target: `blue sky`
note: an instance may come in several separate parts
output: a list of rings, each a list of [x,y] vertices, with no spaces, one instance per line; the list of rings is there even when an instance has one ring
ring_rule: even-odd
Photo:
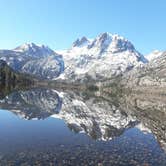
[[[79,37],[85,36],[92,38],[103,32],[117,33],[129,39],[134,44],[138,51],[145,54],[150,52],[155,49],[166,50],[166,0],[26,0],[0,0],[0,48],[10,49],[26,42],[34,42],[38,44],[45,44],[54,49],[66,49],[70,47],[72,42]]]

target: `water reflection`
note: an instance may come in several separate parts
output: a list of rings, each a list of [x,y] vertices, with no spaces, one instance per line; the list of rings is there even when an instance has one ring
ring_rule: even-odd
[[[47,89],[31,89],[33,90],[21,91],[16,91],[8,95],[2,99],[0,101],[0,107],[3,109],[9,110],[21,117],[27,119],[27,120],[34,119],[43,119],[60,112],[62,104],[62,100],[59,96],[57,92],[58,91]]]
[[[165,96],[145,96],[145,94],[134,95],[126,96],[116,99],[116,103],[112,99],[105,95],[101,96],[95,96],[95,94],[81,93],[71,91],[63,92],[58,92],[52,89],[43,89],[41,88],[37,89],[33,89],[24,91],[16,91],[8,95],[0,100],[0,108],[3,109],[9,110],[17,115],[22,118],[30,120],[33,119],[43,119],[49,117],[49,116],[61,119],[63,119],[71,130],[77,133],[82,132],[86,133],[94,139],[103,140],[108,140],[121,135],[126,129],[136,126],[145,132],[153,132],[158,139],[162,142],[166,142],[165,129],[166,131],[166,101]],[[118,105],[116,104],[118,101]]]
[[[127,164],[129,159],[126,158],[126,154],[131,160],[134,154],[134,158],[140,160],[144,157],[144,153],[148,151],[150,155],[149,158],[144,159],[148,162],[154,160],[152,165],[160,164],[161,165],[166,163],[166,155],[162,151],[162,149],[166,151],[166,97],[158,95],[132,94],[114,98],[107,94],[103,94],[97,95],[91,92],[57,91],[53,89],[37,88],[33,88],[35,89],[15,91],[0,99],[0,108],[10,111],[23,119],[32,120],[46,119],[38,124],[31,121],[29,128],[25,122],[14,118],[7,114],[14,122],[14,124],[19,124],[8,131],[10,132],[22,125],[26,128],[20,130],[24,133],[22,137],[14,135],[15,139],[14,138],[15,144],[19,139],[29,142],[30,145],[36,146],[42,137],[42,140],[38,148],[41,153],[40,147],[44,148],[49,147],[57,147],[53,151],[49,149],[49,153],[53,154],[55,150],[57,156],[57,150],[60,155],[61,154],[58,150],[63,151],[61,152],[67,151],[67,146],[74,154],[73,150],[84,151],[84,156],[94,154],[98,155],[98,150],[102,151],[105,155],[102,160],[106,159],[110,160],[109,154],[116,157],[111,159],[116,161],[113,165],[119,165],[118,161],[123,160],[117,157],[122,155]],[[13,137],[12,133],[5,135],[0,126],[1,135],[0,137],[1,143],[4,137]],[[7,120],[3,118],[8,116],[1,113],[0,123]],[[24,151],[28,150],[22,142],[22,146]],[[157,160],[151,158],[157,155]],[[38,132],[42,127],[42,132],[38,134]],[[89,148],[95,150],[90,153]],[[0,144],[1,150],[4,145]],[[31,140],[31,136],[36,139]],[[43,139],[48,141],[44,142],[43,143]],[[84,148],[88,145],[88,149]],[[13,147],[14,151],[17,147]],[[140,165],[140,162],[135,163]],[[62,123],[65,122],[66,126]]]
[[[52,116],[54,117],[63,119],[68,125],[70,129],[76,132],[84,132],[90,136],[94,139],[103,140],[108,140],[121,135],[124,131],[124,130],[128,128],[133,127],[138,123],[136,118],[133,116],[131,116],[125,112],[120,110],[112,103],[111,102],[100,97],[95,97],[94,95],[90,96],[86,94],[75,93],[73,92],[69,92],[67,93],[63,93],[63,102],[62,109],[59,114]]]
[[[120,105],[120,107],[121,109],[126,111],[126,112],[131,114],[131,116],[136,116],[136,118],[140,121],[142,125],[146,128],[147,132],[151,131],[159,142],[161,144],[162,148],[166,150],[166,96],[164,95],[160,95],[138,94],[133,94],[129,96],[124,96],[122,100],[121,98]]]

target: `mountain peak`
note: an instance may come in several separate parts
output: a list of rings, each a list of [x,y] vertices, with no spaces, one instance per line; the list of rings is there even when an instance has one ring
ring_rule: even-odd
[[[24,55],[39,57],[43,57],[55,54],[56,53],[47,46],[43,45],[38,45],[32,42],[33,43],[26,43],[22,45],[15,48],[14,51],[20,52],[26,54]]]
[[[106,52],[115,53],[125,51],[134,51],[135,49],[132,43],[123,37],[117,34],[113,34],[106,32],[104,33],[102,33],[95,38],[92,43],[88,45],[88,49],[94,49],[99,50],[99,54],[102,54]]]
[[[82,47],[89,44],[90,42],[90,40],[85,37],[82,37],[80,40],[79,38],[74,42],[73,43],[73,47]]]
[[[146,54],[146,58],[149,60],[147,61],[151,61],[157,58],[163,54],[163,52],[158,50],[154,50],[154,51],[147,55]]]
[[[119,40],[128,41],[128,40],[124,38],[125,37],[118,35],[120,34],[114,34],[107,32],[105,32],[100,34],[95,38],[99,40],[103,40],[110,39],[111,41],[115,40]]]
[[[112,34],[107,32],[105,32],[98,35],[99,38],[104,38],[110,36],[112,36]]]
[[[29,49],[42,48],[49,48],[46,46],[42,45],[38,45],[32,42],[28,43],[25,43],[15,48],[14,50],[17,51],[23,52],[29,50]]]
[[[135,50],[134,46],[130,41],[123,37],[117,34],[113,34],[106,32],[103,33],[99,34],[97,37],[91,40],[87,39],[86,37],[78,38],[73,44],[71,49],[80,48],[81,48],[82,51],[82,47],[83,48],[87,49],[88,52],[93,50],[93,53],[95,50],[95,52],[97,51],[100,55],[107,52],[114,53],[125,51],[133,51]]]

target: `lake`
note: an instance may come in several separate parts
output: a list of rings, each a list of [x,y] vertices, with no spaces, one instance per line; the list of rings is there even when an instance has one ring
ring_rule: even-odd
[[[4,166],[33,165],[51,165],[70,165],[79,166],[83,165],[114,166],[131,166],[136,165],[151,166],[166,165],[166,97],[161,95],[156,96],[141,94],[126,95],[118,97],[114,97],[109,94],[101,94],[98,92],[82,92],[67,90],[61,90],[45,88],[35,88],[31,89],[15,91],[6,94],[0,97],[0,165]]]

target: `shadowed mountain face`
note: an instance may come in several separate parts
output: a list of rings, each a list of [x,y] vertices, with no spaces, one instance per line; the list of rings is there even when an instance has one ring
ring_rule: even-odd
[[[33,89],[25,91],[17,91],[10,94],[4,98],[0,100],[0,108],[8,110],[16,114],[20,117],[30,120],[31,119],[42,119],[46,118],[50,116],[64,120],[68,127],[73,131],[77,133],[82,132],[86,133],[88,135],[93,139],[102,140],[109,140],[118,137],[124,133],[127,129],[135,127],[139,128],[142,132],[149,133],[153,133],[162,147],[165,149],[166,139],[165,133],[166,127],[166,100],[165,96],[147,96],[144,94],[135,95],[137,94],[125,95],[123,97],[115,98],[109,97],[105,95],[99,95],[87,93],[81,93],[68,91],[66,92],[58,92],[54,90],[50,89]]]
[[[18,88],[18,86],[22,87],[20,86],[32,85],[34,82],[36,80],[28,75],[24,75],[15,71],[10,67],[9,67],[5,61],[1,60],[0,61],[0,82],[1,92],[2,94],[2,90],[7,89],[5,90],[10,89],[11,89],[17,86]]]
[[[27,43],[18,47],[13,50],[0,50],[0,60],[4,60],[11,68],[22,73],[26,73],[42,79],[47,79],[51,80],[56,78],[57,77],[63,72],[64,68],[64,64],[62,56],[56,53],[52,50],[46,46],[42,45],[42,46],[37,45],[33,43]]]

